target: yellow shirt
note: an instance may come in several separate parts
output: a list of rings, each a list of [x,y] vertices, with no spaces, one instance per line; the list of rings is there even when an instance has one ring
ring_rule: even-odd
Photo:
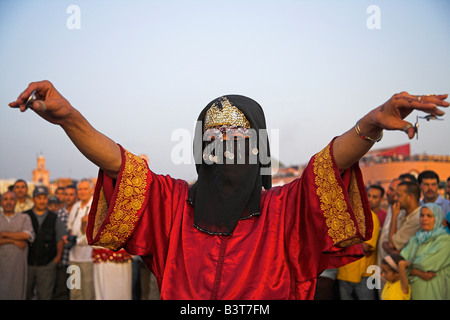
[[[358,260],[342,267],[338,268],[337,279],[354,283],[358,283],[361,282],[361,277],[368,277],[373,274],[367,273],[367,268],[371,265],[376,265],[376,249],[379,233],[379,221],[377,216],[372,210],[373,225],[373,229],[372,238],[364,243],[369,245],[373,251],[369,256],[365,256]]]
[[[381,297],[382,300],[410,300],[410,296],[411,292],[409,285],[408,288],[408,292],[407,294],[403,293],[402,289],[401,288],[401,283],[399,280],[395,282],[389,282],[391,281],[386,282],[383,289]]]

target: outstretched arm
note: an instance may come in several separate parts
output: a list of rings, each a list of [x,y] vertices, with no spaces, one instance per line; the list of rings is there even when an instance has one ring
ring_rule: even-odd
[[[368,113],[367,115],[360,119],[358,123],[359,133],[357,133],[356,126],[334,140],[333,150],[336,163],[339,169],[343,171],[351,166],[362,158],[370,149],[376,140],[381,137],[383,129],[388,130],[400,130],[405,132],[411,140],[415,134],[414,127],[409,123],[403,120],[414,110],[420,110],[430,114],[440,116],[445,113],[437,107],[448,107],[450,104],[444,100],[447,98],[448,94],[440,95],[414,96],[403,91],[402,93],[396,94],[384,104]],[[362,137],[369,137],[370,139],[364,138]]]
[[[26,109],[25,102],[35,89],[37,100],[29,107],[44,119],[54,124],[61,126],[68,136],[79,150],[91,161],[113,178],[117,178],[121,164],[121,155],[119,147],[115,142],[93,128],[80,112],[71,106],[69,102],[59,93],[49,81],[31,82],[24,92],[16,100],[8,105],[13,108],[19,108],[23,113]]]

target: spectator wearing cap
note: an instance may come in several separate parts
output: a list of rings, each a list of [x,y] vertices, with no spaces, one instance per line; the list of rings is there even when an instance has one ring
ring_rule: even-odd
[[[57,213],[60,208],[60,205],[61,203],[58,197],[54,196],[50,196],[48,199],[48,203],[47,208],[51,211],[55,213]]]
[[[56,275],[56,266],[60,261],[64,246],[62,238],[65,233],[65,229],[63,224],[56,214],[47,208],[49,195],[48,188],[44,186],[37,186],[33,192],[33,199],[34,205],[32,209],[24,212],[30,217],[33,227],[35,235],[35,241],[29,246],[28,259],[28,272],[27,299],[32,299],[34,296],[34,290],[36,288],[37,298],[41,300],[48,300],[52,299]]]

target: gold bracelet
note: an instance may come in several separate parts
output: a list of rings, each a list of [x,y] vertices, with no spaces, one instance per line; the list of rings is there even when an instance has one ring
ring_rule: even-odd
[[[361,120],[358,120],[355,126],[355,130],[356,132],[363,140],[368,141],[372,143],[380,142],[383,136],[383,130],[380,135],[377,139],[374,139],[361,133],[361,131],[359,125],[359,121]]]

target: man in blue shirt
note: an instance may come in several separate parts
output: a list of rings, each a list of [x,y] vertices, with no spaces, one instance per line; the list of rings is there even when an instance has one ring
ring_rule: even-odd
[[[418,181],[423,197],[421,200],[421,205],[428,203],[435,203],[441,206],[441,207],[445,216],[450,210],[450,201],[444,198],[438,193],[439,185],[439,177],[436,172],[430,170],[426,170],[419,174]]]

